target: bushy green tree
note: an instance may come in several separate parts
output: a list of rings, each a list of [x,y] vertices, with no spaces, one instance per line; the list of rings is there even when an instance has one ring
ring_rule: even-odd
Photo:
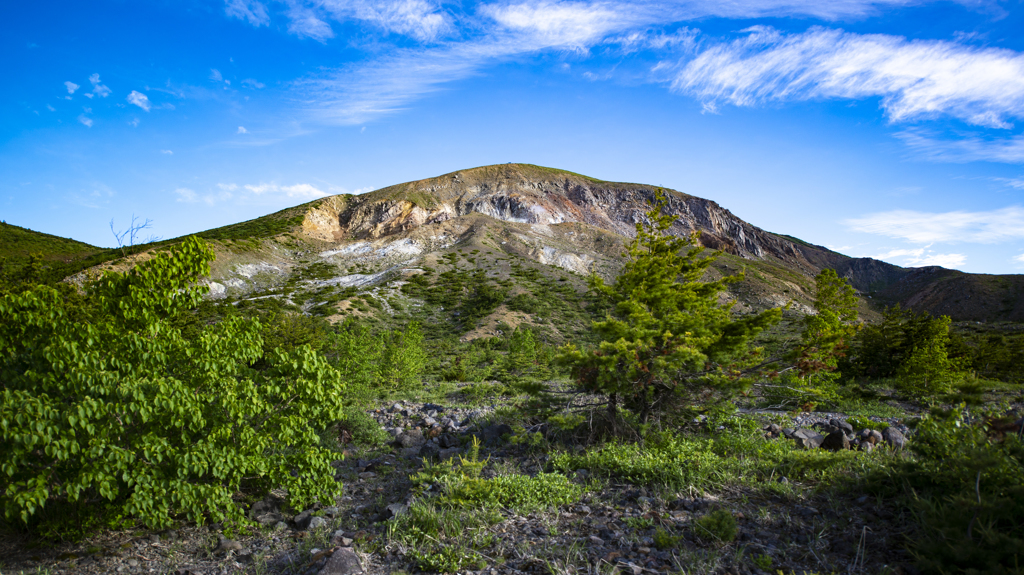
[[[893,306],[885,311],[881,322],[866,325],[855,340],[855,344],[851,360],[852,366],[859,374],[876,378],[895,378],[902,391],[917,395],[932,395],[949,391],[953,383],[963,377],[963,360],[949,356],[950,332],[951,319],[947,316],[934,318],[927,312],[916,313],[912,310]]]
[[[51,287],[40,286],[0,298],[0,502],[7,517],[29,521],[43,506],[61,504],[93,505],[104,501],[152,526],[164,526],[180,513],[197,522],[241,516],[231,497],[242,489],[260,492],[275,486],[284,487],[296,507],[330,496],[333,488],[332,454],[321,446],[317,431],[341,417],[344,385],[338,372],[307,346],[264,353],[259,322],[236,317],[205,327],[187,339],[171,320],[198,303],[205,289],[196,281],[208,272],[213,253],[202,241],[191,237],[168,253],[159,254],[127,273],[109,273],[88,289],[89,316],[84,318]],[[252,368],[262,356],[262,369]]]
[[[832,269],[824,269],[815,278],[814,313],[804,316],[801,339],[793,353],[793,369],[781,378],[780,385],[766,388],[776,392],[772,394],[790,401],[810,402],[835,401],[838,397],[838,380],[841,374],[837,370],[840,360],[845,354],[851,340],[857,331],[857,300],[854,288]]]
[[[646,220],[636,225],[636,237],[628,246],[626,263],[614,283],[609,285],[595,274],[590,279],[590,287],[595,296],[605,300],[612,311],[605,320],[592,323],[601,341],[596,349],[579,349],[570,343],[561,350],[560,360],[570,366],[574,377],[583,389],[608,396],[610,412],[614,413],[619,403],[638,414],[645,423],[656,411],[664,409],[677,400],[696,401],[705,392],[722,392],[746,385],[741,369],[751,364],[757,355],[749,349],[749,339],[781,318],[781,310],[774,309],[740,318],[731,313],[732,304],[722,304],[718,297],[728,284],[740,280],[742,276],[728,276],[715,280],[706,280],[705,275],[715,256],[704,257],[704,248],[696,246],[696,236],[685,238],[673,236],[669,230],[677,217],[661,213],[667,200],[660,190]]]
[[[423,344],[423,337],[421,329],[418,323],[412,322],[403,330],[397,330],[383,334],[383,344],[378,367],[378,378],[385,390],[396,391],[415,389],[421,382],[420,377],[426,364],[427,356]]]

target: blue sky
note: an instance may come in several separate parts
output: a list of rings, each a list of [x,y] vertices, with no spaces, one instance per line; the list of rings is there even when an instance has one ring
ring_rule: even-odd
[[[857,256],[871,256],[905,266],[937,265],[982,273],[1023,273],[1024,264],[1024,3],[988,1],[937,2],[897,0],[564,1],[308,0],[224,0],[49,2],[41,1],[0,7],[0,74],[0,220],[99,245],[113,244],[109,221],[122,230],[134,215],[153,220],[152,234],[169,238],[258,216],[328,194],[354,193],[488,163],[525,162],[567,169],[603,179],[657,184],[714,200],[755,225]]]

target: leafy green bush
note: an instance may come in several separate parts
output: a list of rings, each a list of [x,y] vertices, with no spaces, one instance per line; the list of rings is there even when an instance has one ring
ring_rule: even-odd
[[[0,298],[0,499],[6,516],[28,522],[45,505],[92,506],[105,500],[153,527],[167,525],[179,512],[196,522],[242,517],[231,496],[243,489],[261,492],[277,485],[286,488],[295,507],[329,495],[334,487],[330,453],[321,445],[317,432],[342,416],[344,385],[338,372],[307,346],[264,352],[258,322],[234,317],[201,330],[196,337],[185,338],[170,320],[197,304],[205,289],[194,282],[207,273],[214,253],[200,240],[191,238],[124,274],[111,273],[89,288],[89,318],[83,322],[54,289],[42,286]],[[261,359],[261,370],[251,367]]]
[[[655,530],[653,538],[655,547],[662,551],[677,547],[682,539],[682,537],[678,535],[674,535],[668,531],[660,527]]]
[[[696,535],[703,540],[721,543],[728,543],[735,540],[738,530],[735,518],[731,513],[723,509],[718,509],[694,521],[693,528]]]
[[[910,446],[916,458],[897,467],[891,477],[894,485],[906,485],[912,490],[910,496],[918,517],[919,532],[914,538],[912,548],[922,570],[928,573],[947,573],[958,572],[978,574],[1020,573],[1024,562],[1024,451],[1024,443],[1018,435],[990,436],[980,416],[971,421],[966,410],[961,407],[945,414],[929,415],[918,424],[916,436]]]
[[[847,422],[853,427],[855,431],[859,431],[865,429],[883,430],[889,428],[889,423],[882,421],[875,421],[863,416],[851,416],[847,418]]]
[[[614,442],[578,455],[570,453],[558,453],[550,459],[551,466],[567,473],[584,467],[598,474],[617,476],[638,484],[656,484],[679,487],[704,481],[722,468],[722,460],[708,449],[706,444],[682,440],[675,437],[668,437],[661,444],[644,446],[634,443]]]

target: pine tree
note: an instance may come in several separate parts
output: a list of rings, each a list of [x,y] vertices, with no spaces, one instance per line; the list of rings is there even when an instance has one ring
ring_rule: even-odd
[[[593,322],[593,328],[601,340],[598,348],[582,350],[571,344],[562,348],[559,360],[571,367],[573,376],[583,390],[608,396],[613,425],[619,404],[639,415],[642,422],[647,422],[651,416],[678,403],[696,400],[698,395],[734,390],[746,384],[741,369],[754,363],[757,353],[748,349],[751,338],[780,319],[782,310],[774,309],[742,318],[735,317],[731,312],[732,305],[720,303],[719,296],[726,286],[742,279],[741,274],[707,282],[704,278],[716,256],[704,256],[705,249],[697,245],[697,234],[682,239],[669,232],[677,217],[661,213],[668,200],[660,189],[645,222],[636,224],[637,236],[628,246],[626,263],[613,285],[608,285],[595,274],[590,277],[590,289],[596,297],[604,299],[611,311],[604,321]]]
[[[795,352],[795,365],[799,380],[797,384],[802,392],[819,399],[835,399],[837,390],[835,385],[840,375],[837,367],[858,327],[857,320],[857,300],[854,289],[844,278],[840,278],[833,269],[824,269],[815,278],[814,314],[805,315],[801,341]]]

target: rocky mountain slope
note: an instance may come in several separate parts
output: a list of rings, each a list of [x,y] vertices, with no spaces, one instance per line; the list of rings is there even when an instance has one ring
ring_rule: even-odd
[[[603,181],[570,172],[524,164],[505,164],[470,169],[384,188],[367,194],[331,196],[253,220],[197,234],[211,242],[218,254],[211,278],[211,297],[235,303],[265,299],[339,319],[347,315],[384,316],[394,312],[391,300],[400,307],[421,307],[423,297],[410,297],[404,285],[416,275],[457,271],[462,274],[481,272],[510,299],[544,289],[544,283],[522,281],[525,268],[581,296],[586,290],[584,276],[592,270],[612,278],[622,263],[621,254],[658,190],[657,186]],[[852,258],[792,237],[768,232],[744,221],[713,201],[667,189],[667,212],[680,216],[673,231],[684,236],[698,231],[700,244],[722,253],[711,274],[733,274],[744,270],[745,280],[733,286],[729,297],[736,299],[740,311],[792,303],[795,311],[809,311],[813,276],[826,267],[848,278],[864,299],[863,314],[870,318],[883,306],[894,303],[970,321],[1024,321],[1024,276],[968,274],[936,267],[908,269],[868,258]],[[492,310],[491,324],[521,321],[536,313],[517,314],[506,302]],[[3,251],[24,250],[5,240]],[[430,286],[438,287],[439,278],[431,275]]]

